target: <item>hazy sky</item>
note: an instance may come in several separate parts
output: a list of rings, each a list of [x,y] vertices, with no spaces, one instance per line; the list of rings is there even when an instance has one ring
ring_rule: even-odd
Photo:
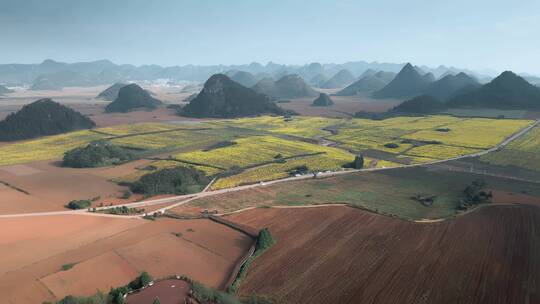
[[[70,62],[109,59],[117,63],[176,65],[193,64],[225,64],[274,61],[278,63],[299,64],[317,61],[325,63],[361,60],[387,62],[407,62],[436,66],[441,64],[478,69],[488,68],[540,74],[540,0],[455,0],[449,1],[429,0],[379,0],[375,1],[331,0],[104,0],[0,0],[0,63],[35,63],[47,58]]]

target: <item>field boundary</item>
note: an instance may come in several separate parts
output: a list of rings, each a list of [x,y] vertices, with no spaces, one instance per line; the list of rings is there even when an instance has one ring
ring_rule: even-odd
[[[254,253],[255,253],[257,240],[255,240],[251,246],[246,254],[236,263],[231,272],[229,277],[224,286],[224,289],[227,290],[232,286],[237,279],[243,266],[253,257]]]
[[[11,185],[12,184],[0,180],[0,184],[1,184],[7,187],[17,191],[23,193],[27,195],[31,195],[30,193],[25,190],[21,188],[15,187],[17,186]]]

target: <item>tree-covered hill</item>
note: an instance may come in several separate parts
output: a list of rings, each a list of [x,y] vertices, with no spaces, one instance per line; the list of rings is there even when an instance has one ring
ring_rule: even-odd
[[[266,113],[282,115],[285,111],[280,108],[265,95],[256,92],[233,81],[224,74],[216,74],[209,78],[206,82],[201,92],[182,109],[181,114],[186,116],[197,117],[237,117],[262,114]]]
[[[33,138],[48,135],[58,134],[83,129],[88,129],[95,126],[94,122],[80,113],[70,108],[60,104],[50,99],[41,99],[25,106],[20,110],[7,116],[5,120],[0,121],[0,141],[10,141]]]
[[[423,75],[414,67],[408,62],[389,84],[380,90],[375,92],[373,96],[376,98],[408,98],[420,95],[424,92],[433,80],[433,75],[428,73]]]
[[[98,94],[96,98],[99,99],[110,101],[114,101],[118,96],[118,94],[121,88],[122,88],[127,85],[123,83],[115,83],[103,91]]]
[[[521,77],[507,70],[489,83],[484,85],[479,88],[460,95],[455,96],[448,101],[448,106],[452,107],[479,108],[513,109],[528,110],[535,110],[540,109],[540,88],[534,86]]]
[[[66,152],[64,155],[62,166],[76,168],[89,168],[115,165],[135,159],[138,155],[134,151],[115,145],[107,141],[98,141],[90,143],[86,146],[76,148]]]
[[[256,84],[252,89],[259,93],[266,95],[274,99],[280,99],[304,97],[314,97],[319,94],[311,88],[299,75],[293,74],[291,75],[286,75],[275,81],[269,78],[263,79]]]
[[[330,106],[334,104],[330,97],[326,94],[324,93],[320,93],[320,96],[316,99],[313,101],[312,106]]]
[[[120,88],[117,98],[114,101],[107,105],[105,109],[106,112],[128,112],[133,110],[137,110],[144,109],[151,110],[156,108],[163,103],[159,100],[154,98],[145,90],[136,84],[130,84]]]

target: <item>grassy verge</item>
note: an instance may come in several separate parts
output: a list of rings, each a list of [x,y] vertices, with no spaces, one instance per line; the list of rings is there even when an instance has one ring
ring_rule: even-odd
[[[236,278],[229,288],[227,292],[235,294],[237,292],[238,288],[242,281],[246,276],[249,269],[254,260],[275,244],[275,241],[267,228],[263,228],[259,233],[256,244],[256,248],[254,254],[242,265]]]

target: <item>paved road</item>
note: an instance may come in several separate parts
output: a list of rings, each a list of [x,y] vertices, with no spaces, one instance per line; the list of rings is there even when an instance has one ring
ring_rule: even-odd
[[[165,211],[182,205],[196,199],[206,197],[244,190],[272,185],[280,183],[310,179],[314,178],[313,174],[292,177],[261,183],[254,184],[219,190],[207,191],[208,186],[203,192],[193,194],[176,196],[170,197],[112,206],[108,206],[96,208],[96,210],[104,210],[112,208],[125,206],[130,208],[152,206],[167,203],[175,203],[151,212],[165,212]],[[316,177],[328,177],[359,172],[365,172],[391,170],[398,170],[402,168],[406,168],[426,166],[457,160],[485,155],[499,150],[503,148],[513,141],[525,135],[532,129],[540,124],[540,120],[536,120],[534,123],[514,134],[510,136],[500,143],[492,148],[476,153],[427,163],[406,165],[398,167],[357,169],[352,169],[340,171],[319,173]],[[81,215],[100,216],[129,218],[141,218],[143,215],[124,216],[126,215],[114,215],[101,213],[89,212],[86,210],[77,210],[75,211],[56,211],[18,214],[0,215],[0,219],[5,218],[38,216],[69,215]]]

